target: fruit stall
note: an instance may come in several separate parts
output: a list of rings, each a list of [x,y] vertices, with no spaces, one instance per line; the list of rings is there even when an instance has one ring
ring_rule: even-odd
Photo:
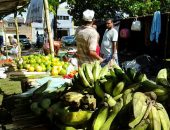
[[[15,62],[18,69],[25,69],[29,72],[41,72],[46,70],[50,75],[50,79],[48,75],[39,79],[41,86],[30,88],[24,92],[8,96],[3,100],[1,114],[3,118],[6,122],[2,124],[2,128],[7,130],[9,129],[16,130],[21,129],[23,130],[27,129],[74,130],[142,130],[170,130],[170,124],[169,115],[170,113],[169,108],[170,74],[169,76],[170,70],[167,68],[160,69],[155,78],[151,79],[144,73],[137,71],[133,68],[129,68],[125,70],[115,64],[110,68],[107,64],[103,69],[98,61],[90,64],[85,63],[80,67],[76,73],[71,72],[68,74],[64,70],[68,67],[67,63],[61,61],[57,58],[52,58],[49,56],[31,55],[22,58],[23,61],[16,60]],[[58,81],[54,83],[56,76]],[[73,77],[67,78],[69,74]],[[8,119],[4,118],[8,116]]]

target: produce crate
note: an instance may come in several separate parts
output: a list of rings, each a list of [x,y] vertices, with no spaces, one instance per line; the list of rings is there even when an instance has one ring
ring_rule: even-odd
[[[48,72],[28,72],[24,70],[22,71],[11,72],[7,73],[7,75],[9,78],[14,77],[30,77],[31,76],[33,77],[36,76],[34,77],[38,76],[36,77],[41,76],[48,76],[51,74]]]
[[[30,107],[30,102],[29,104],[30,98],[28,97],[24,97],[26,98],[21,97],[17,97],[13,96],[11,97],[4,100],[6,101],[3,101],[7,104],[3,106],[6,107],[11,114],[12,120],[13,121],[7,124],[2,125],[2,130],[48,130],[48,125],[41,117],[37,116],[36,116],[31,112]],[[10,106],[8,106],[9,104],[10,102]]]

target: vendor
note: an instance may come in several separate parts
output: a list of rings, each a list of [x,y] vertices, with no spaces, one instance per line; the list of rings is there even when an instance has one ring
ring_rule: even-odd
[[[9,41],[10,45],[14,45],[17,44],[17,40],[13,37],[12,36],[8,36]]]
[[[59,50],[61,47],[61,41],[54,41],[54,49],[55,57],[57,55]],[[43,50],[45,55],[51,54],[50,53],[50,48],[49,39],[48,42],[46,42],[43,46]]]

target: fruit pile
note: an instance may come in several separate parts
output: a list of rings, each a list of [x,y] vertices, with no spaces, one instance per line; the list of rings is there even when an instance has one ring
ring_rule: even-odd
[[[4,65],[5,66],[7,64],[12,64],[13,62],[13,60],[9,58],[7,59],[0,60],[0,65]]]
[[[38,54],[34,55],[24,56],[23,55],[21,60],[17,59],[15,60],[17,64],[17,68],[20,69],[25,69],[29,72],[51,72],[51,74],[52,76],[63,75],[67,74],[67,68],[69,65],[69,63],[67,62],[62,61],[58,58],[54,57],[54,58],[50,55],[46,56]]]
[[[79,69],[77,74],[72,81],[72,84],[65,84],[54,92],[50,93],[45,93],[44,89],[45,90],[50,82],[48,82],[41,87],[34,91],[31,105],[31,109],[35,114],[40,115],[45,114],[55,125],[59,130],[67,129],[72,130],[82,129],[83,130],[127,130],[170,130],[170,122],[168,114],[168,106],[169,98],[168,94],[170,89],[168,70],[164,69],[160,70],[157,76],[155,81],[148,79],[146,75],[142,73],[138,72],[131,68],[130,68],[125,71],[115,64],[112,68],[108,68],[108,66],[101,68],[99,62],[95,62],[91,64],[83,64]]]

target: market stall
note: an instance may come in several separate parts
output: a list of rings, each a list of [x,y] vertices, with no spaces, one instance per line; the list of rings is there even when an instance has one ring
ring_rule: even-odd
[[[137,129],[139,128],[155,130],[155,128],[159,128],[159,130],[167,130],[170,128],[169,119],[169,97],[168,93],[170,84],[169,69],[164,68],[159,71],[154,79],[150,79],[146,74],[131,68],[124,70],[115,64],[111,67],[105,66],[102,69],[98,61],[90,64],[84,64],[79,68],[78,73],[71,79],[66,79],[51,77],[47,77],[36,80],[31,86],[36,86],[23,93],[12,96],[14,101],[18,101],[20,105],[14,102],[14,106],[10,105],[12,107],[12,114],[14,109],[15,108],[26,111],[34,117],[34,126],[41,123],[49,129],[71,129],[75,130],[77,129],[88,130],[93,129],[110,130],[114,129],[118,130]],[[12,116],[12,123],[3,126],[7,128],[12,125],[16,126],[16,118],[20,122],[24,112]],[[24,124],[16,127],[16,128],[27,127],[32,128],[25,123]],[[41,118],[40,123],[36,122],[38,118]],[[8,107],[9,113],[11,111]],[[15,106],[20,106],[19,108]]]

